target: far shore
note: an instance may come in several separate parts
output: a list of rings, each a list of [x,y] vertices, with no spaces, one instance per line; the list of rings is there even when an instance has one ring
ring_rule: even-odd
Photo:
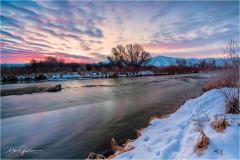
[[[149,76],[154,76],[169,75],[182,74],[186,74],[199,73],[199,71],[195,71],[189,70],[178,72],[180,71],[171,70],[173,71],[163,72],[141,71],[137,72],[124,72],[126,73],[118,72],[109,72],[105,73],[99,72],[87,72],[83,74],[81,73],[76,72],[56,73],[47,73],[23,75],[12,75],[4,76],[0,77],[1,83],[1,84],[18,82],[45,81],[59,80],[78,79],[82,80],[86,79],[101,78],[111,78],[126,77],[130,77]]]
[[[52,74],[51,77],[48,76],[49,79],[39,80],[24,80],[18,79],[17,82],[28,82],[30,81],[34,83],[30,83],[33,84],[35,83],[33,82],[46,82],[53,81],[72,80],[79,80],[99,78],[104,78],[106,77],[97,76],[102,74],[90,74],[89,76],[82,78],[84,77],[79,77],[76,72],[75,75],[72,75],[68,74],[68,77],[60,75],[59,73],[55,73],[57,74]],[[37,86],[31,85],[32,86],[22,88],[10,89],[1,89],[1,97],[5,96],[16,95],[22,95],[27,94],[40,93],[45,92],[45,89],[51,86],[44,86],[46,85],[41,86]],[[155,76],[172,75],[176,75],[178,74],[155,74],[149,71],[147,71],[145,72],[137,73],[121,74],[113,76],[109,74],[106,78],[113,78],[130,77],[149,76]],[[80,86],[83,87],[88,87],[86,88],[95,87],[110,87],[112,86],[102,85],[88,85],[86,86]],[[191,78],[198,79],[202,77],[187,76],[185,79],[181,76],[180,78],[184,81],[188,81],[186,78]],[[7,84],[15,84],[13,83],[17,81],[7,81]],[[183,73],[181,74],[178,75],[188,74],[195,74],[193,73]],[[175,79],[179,79],[178,78],[177,76]]]

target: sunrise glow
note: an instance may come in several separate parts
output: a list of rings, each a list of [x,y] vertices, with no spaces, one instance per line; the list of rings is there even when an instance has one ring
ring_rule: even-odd
[[[230,39],[239,37],[239,1],[228,2],[226,1],[210,2],[205,1],[201,2],[188,1],[186,2],[172,2],[158,1],[150,2],[142,1],[136,2],[121,1],[123,2],[103,1],[78,1],[70,0],[68,1],[1,1],[1,63],[27,63],[32,59],[42,59],[47,55],[51,55],[60,57],[66,60],[66,62],[94,62],[105,61],[107,56],[111,53],[111,48],[119,44],[136,43],[140,44],[154,56],[161,55],[173,57],[190,58],[206,58],[209,54],[213,57],[222,56],[222,48],[228,43]]]

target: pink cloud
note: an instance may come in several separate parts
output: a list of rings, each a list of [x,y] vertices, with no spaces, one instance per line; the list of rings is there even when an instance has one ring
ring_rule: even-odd
[[[47,53],[32,51],[26,51],[22,52],[12,51],[12,52],[5,54],[1,54],[1,64],[6,63],[29,63],[32,59],[39,60],[44,60],[44,57],[47,56],[55,56],[63,59],[68,63],[72,62],[77,63],[91,63],[95,62],[95,60],[89,57],[77,55],[72,55],[64,53]]]

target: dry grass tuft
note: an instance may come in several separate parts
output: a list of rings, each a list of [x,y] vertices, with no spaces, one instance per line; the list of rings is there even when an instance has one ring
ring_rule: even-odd
[[[157,119],[157,117],[155,116],[151,117],[150,116],[149,122],[149,126],[150,124],[150,122],[155,119]]]
[[[118,155],[131,150],[135,148],[127,143],[131,142],[135,141],[133,140],[128,139],[122,146],[118,146],[118,145],[115,139],[113,137],[111,140],[111,146],[114,153],[114,154],[108,157],[107,158],[100,154],[95,154],[97,153],[90,152],[88,157],[87,160],[94,159],[98,159],[96,160],[103,159],[112,159]],[[128,148],[127,146],[128,145]]]
[[[141,129],[137,130],[136,129],[137,137],[140,137],[141,136],[141,132],[147,128],[139,128]]]
[[[170,115],[165,114],[161,116],[160,119],[162,119],[170,117]]]
[[[211,79],[205,82],[204,82],[202,90],[205,92],[216,88],[218,89],[224,87],[228,87],[229,85],[225,83],[223,83],[221,79],[222,79],[222,75],[211,75]]]
[[[121,146],[118,146],[118,145],[115,139],[113,137],[111,141],[112,151],[113,149],[114,154],[120,154],[131,150],[135,148],[134,147],[130,145],[125,149],[125,147],[128,145],[126,144],[132,140],[129,140]]]
[[[174,113],[182,106],[178,105],[180,106],[176,106],[174,109],[173,107],[173,113]]]
[[[226,118],[220,119],[217,117],[220,115],[216,115],[215,118],[215,122],[213,122],[211,123],[215,130],[219,133],[219,132],[223,132],[224,130],[224,128],[225,130],[227,126],[230,126],[230,124],[228,123]]]
[[[239,114],[240,113],[240,109],[239,100],[237,97],[232,96],[232,98],[231,96],[228,100],[227,98],[226,107],[226,113],[229,114]]]
[[[203,151],[206,150],[209,144],[209,139],[201,129],[196,130],[199,132],[200,132],[201,137],[198,141],[194,148],[194,150],[199,156],[202,155]]]
[[[106,159],[103,155],[94,153],[92,152],[90,152],[88,158],[87,156],[86,160],[95,159],[99,160],[102,159]]]
[[[116,157],[116,155],[112,155],[107,158],[108,159],[112,159]]]
[[[149,121],[149,125],[151,125],[150,122],[155,119],[162,119],[170,117],[170,115],[169,114],[165,114],[160,117],[155,117],[157,116],[150,117]],[[139,133],[145,129],[146,128],[142,128],[139,130],[137,130],[137,132],[138,138],[141,134],[142,133]],[[179,106],[178,108],[180,108]]]
[[[123,152],[124,148],[123,149],[120,145],[119,147],[115,139],[113,137],[111,140],[111,146],[114,153],[119,152]]]
[[[135,140],[128,139],[122,146],[124,149],[126,147],[129,142],[134,142],[136,140],[134,139]]]

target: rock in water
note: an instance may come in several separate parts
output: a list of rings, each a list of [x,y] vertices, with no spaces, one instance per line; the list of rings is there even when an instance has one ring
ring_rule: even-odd
[[[57,85],[49,87],[45,89],[45,92],[53,92],[60,91],[62,89],[61,84],[57,84]]]

